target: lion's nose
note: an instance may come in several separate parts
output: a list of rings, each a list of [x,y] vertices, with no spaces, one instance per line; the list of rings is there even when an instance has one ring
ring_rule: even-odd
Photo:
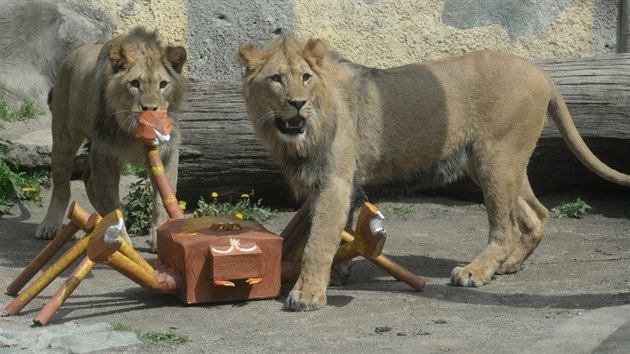
[[[297,110],[299,112],[301,108],[305,105],[306,101],[304,100],[300,100],[296,101],[292,100],[288,100],[288,103],[292,106],[294,106]]]
[[[141,104],[141,107],[143,111],[148,111],[148,110],[152,111],[156,111],[158,108],[158,106],[157,105],[147,104]]]

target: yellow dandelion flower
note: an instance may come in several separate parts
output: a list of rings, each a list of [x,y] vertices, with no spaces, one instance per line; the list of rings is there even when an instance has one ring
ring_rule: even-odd
[[[235,218],[236,216],[237,218],[242,220],[243,218],[243,214],[239,212],[238,212],[234,214]]]
[[[212,192],[211,194],[212,198],[218,198],[219,194],[216,192]]]
[[[27,193],[32,193],[37,191],[38,190],[32,187],[22,187],[22,192]]]
[[[250,195],[246,193],[242,193],[244,194],[241,194],[241,198],[247,199],[250,198]]]
[[[179,201],[179,209],[183,211],[186,210],[186,202],[184,201]]]

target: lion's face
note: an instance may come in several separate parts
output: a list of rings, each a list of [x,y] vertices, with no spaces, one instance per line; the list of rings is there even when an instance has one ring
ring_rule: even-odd
[[[322,106],[326,83],[324,71],[322,66],[326,51],[324,44],[320,41],[309,42],[305,45],[290,38],[283,38],[274,42],[263,52],[247,46],[241,46],[238,55],[241,62],[247,69],[244,85],[244,94],[250,113],[250,117],[258,134],[264,142],[269,144],[269,140],[299,149],[317,136],[327,123],[323,121]]]
[[[112,74],[107,83],[105,89],[110,110],[114,115],[122,129],[133,134],[140,114],[145,111],[157,111],[165,113],[173,106],[177,105],[182,97],[184,87],[184,79],[180,74],[186,58],[186,50],[181,47],[170,47],[162,48],[158,42],[150,43],[128,39],[126,42],[111,44],[108,49],[109,58],[112,70]]]

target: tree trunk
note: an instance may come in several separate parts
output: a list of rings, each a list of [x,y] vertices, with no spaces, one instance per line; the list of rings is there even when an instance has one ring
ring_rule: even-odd
[[[263,204],[277,206],[294,206],[291,192],[277,166],[272,163],[269,155],[255,137],[253,128],[248,118],[241,92],[241,84],[232,82],[200,81],[191,83],[187,97],[187,106],[180,116],[180,127],[182,134],[182,145],[180,153],[177,194],[179,199],[195,205],[199,198],[210,199],[210,194],[214,191],[220,194],[222,200],[229,197],[234,201],[239,200],[241,194],[254,192],[253,199],[263,198]]]
[[[191,82],[188,98],[188,105],[182,114],[180,125],[183,137],[179,170],[178,197],[194,205],[201,195],[208,200],[212,191],[231,196],[233,200],[238,200],[240,194],[254,190],[256,198],[262,198],[265,204],[275,206],[296,206],[295,202],[282,174],[259,143],[250,124],[242,96],[240,82]],[[603,161],[621,172],[630,173],[630,84],[630,53],[598,58],[546,61],[538,64],[553,78],[563,95],[578,129],[593,152]],[[548,192],[571,189],[615,187],[586,169],[568,149],[562,140],[554,124],[550,122],[546,127],[530,162],[528,173],[535,192]],[[478,194],[466,182],[447,189],[449,195],[467,197]]]

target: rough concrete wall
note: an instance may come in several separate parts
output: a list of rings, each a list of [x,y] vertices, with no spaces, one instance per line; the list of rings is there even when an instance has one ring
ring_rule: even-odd
[[[85,44],[101,41],[111,36],[113,27],[107,14],[87,6],[77,0],[34,0],[27,2],[20,0],[0,0],[0,95],[15,105],[26,99],[32,99],[39,108],[45,107],[48,92],[55,78],[59,66],[70,50]]]
[[[33,99],[40,108],[46,107],[47,94],[54,80],[59,66],[70,50],[86,44],[106,41],[113,35],[125,32],[137,25],[141,24],[149,28],[159,30],[161,39],[168,44],[187,46],[188,26],[185,0],[112,0],[108,1],[94,0],[0,0],[0,58],[0,94],[16,104],[25,99]]]
[[[115,34],[120,34],[125,32],[138,25],[142,25],[150,29],[158,30],[161,39],[165,44],[186,46],[188,33],[188,18],[186,5],[186,1],[180,0],[109,0],[105,1],[99,0],[83,0],[92,7],[100,10],[110,15],[115,26]]]
[[[446,56],[486,48],[513,52],[530,59],[589,56],[614,53],[620,0],[335,0],[242,0],[234,1],[212,0],[82,0],[82,3],[106,14],[115,27],[114,34],[122,33],[139,24],[159,30],[162,40],[167,44],[186,46],[188,51],[189,76],[194,79],[227,80],[240,80],[241,70],[233,57],[240,43],[246,43],[261,47],[278,34],[294,34],[302,38],[321,37],[350,59],[370,66],[385,67]]]
[[[616,53],[616,49],[619,32],[618,28],[619,24],[619,13],[622,0],[595,0],[595,5],[593,17],[594,26],[593,41],[593,49],[594,55],[604,55]]]
[[[166,44],[186,46],[189,54],[189,76],[194,79],[227,80],[232,81],[241,79],[241,68],[233,59],[239,44],[246,43],[260,47],[279,34],[294,34],[302,38],[319,37],[324,39],[349,59],[370,66],[385,67],[446,56],[486,48],[513,52],[530,59],[580,57],[614,53],[620,0],[334,0],[245,0],[233,1],[211,0],[68,0],[39,0],[28,2],[13,0],[0,0],[4,14],[8,14],[9,5],[29,6],[36,3],[64,4],[75,3],[67,11],[86,11],[77,9],[88,7],[100,15],[101,27],[113,28],[113,34],[122,33],[139,24],[159,30],[162,39]],[[88,38],[71,42],[79,45],[87,41],[103,41],[97,34],[104,32],[97,27],[65,32],[68,37]],[[63,52],[69,51],[69,46],[65,46]],[[23,26],[18,18],[17,24]]]
[[[619,0],[383,0],[295,0],[294,5],[297,34],[304,38],[313,37],[323,38],[349,59],[368,65],[383,67],[453,55],[480,49],[493,49],[512,52],[530,59],[580,57],[613,53],[616,40],[616,25]]]
[[[236,63],[234,58],[239,44],[246,43],[261,47],[265,45],[270,39],[279,34],[292,33],[294,28],[292,0],[260,0],[238,1],[208,0],[188,0],[188,8],[190,31],[190,35],[188,40],[190,55],[189,61],[191,78],[200,79],[223,80],[238,81],[242,76],[240,66]]]

